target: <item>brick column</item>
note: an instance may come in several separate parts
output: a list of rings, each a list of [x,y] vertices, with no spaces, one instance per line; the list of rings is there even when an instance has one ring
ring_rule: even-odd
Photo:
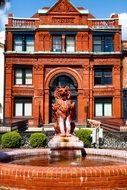
[[[78,123],[80,124],[84,124],[84,104],[85,106],[83,94],[83,89],[78,89]]]
[[[115,32],[114,39],[114,51],[116,52],[121,51],[121,45],[120,47],[121,41],[120,36],[118,32],[116,34]]]
[[[93,97],[93,76],[94,78],[93,70],[93,66],[90,66],[90,77],[89,81],[90,79],[89,84],[90,95],[89,108],[89,114],[91,115],[89,115],[92,120],[93,117],[94,107],[93,100],[94,102]]]
[[[65,50],[66,46],[65,48],[66,44],[66,40],[65,42],[66,38],[64,34],[62,36],[62,52],[65,52],[66,48]]]
[[[44,117],[43,119],[44,113],[44,108],[43,110],[44,104],[43,106],[44,98],[44,85],[43,87],[44,79],[44,66],[42,65],[36,64],[35,66],[34,64],[34,69],[33,73],[34,71],[33,78],[34,76],[33,81],[34,87],[35,91],[33,101],[33,115],[34,119],[35,123],[34,121],[34,126],[38,126],[39,122],[40,119],[40,124],[42,125],[44,121]]]
[[[49,110],[50,112],[49,107],[49,89],[45,89],[45,97],[44,102],[45,106],[44,113],[44,120],[45,124],[48,124],[49,122]]]
[[[120,65],[114,65],[113,70],[113,76],[114,76],[113,80],[113,84],[115,88],[115,91],[113,101],[113,116],[119,118],[121,118],[121,97],[122,99],[121,94],[122,93],[121,90],[122,89],[121,86],[120,71],[121,67],[120,69]]]
[[[10,64],[6,64],[5,67],[5,76],[6,78],[4,86],[5,84],[5,95],[4,110],[4,118],[7,119],[12,119],[13,115],[13,111],[12,98],[12,65]]]
[[[84,107],[84,115],[85,121],[88,119],[89,115],[89,82],[90,84],[89,77],[89,63],[88,61],[88,65],[83,65],[83,89],[84,103],[85,104]]]

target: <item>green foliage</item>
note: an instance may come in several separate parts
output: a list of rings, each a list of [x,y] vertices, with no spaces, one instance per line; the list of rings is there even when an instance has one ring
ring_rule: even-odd
[[[31,134],[31,135],[29,139],[30,144],[32,148],[37,148],[46,146],[47,140],[47,136],[45,134],[41,133],[35,133]]]
[[[0,134],[0,146],[1,144],[2,134]]]
[[[89,148],[91,147],[92,137],[91,138],[92,131],[88,129],[78,129],[80,130],[76,131],[76,136],[84,143],[84,147]]]
[[[13,132],[8,132],[2,135],[1,142],[2,149],[3,148],[19,148],[21,145],[21,139],[22,139],[19,133],[15,131]]]

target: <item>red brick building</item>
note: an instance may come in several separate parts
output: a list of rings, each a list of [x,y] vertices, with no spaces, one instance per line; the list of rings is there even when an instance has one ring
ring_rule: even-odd
[[[122,87],[123,93],[122,104],[123,102],[122,107],[122,116],[125,121],[127,121],[127,41],[123,41],[122,44],[123,57],[122,62]]]
[[[89,11],[80,7],[76,7],[68,0],[58,0],[56,4],[49,8],[48,7],[41,9],[30,18],[16,18],[10,13],[8,19],[8,24],[6,27],[6,41],[5,64],[5,119],[15,118],[20,119],[29,118],[29,126],[37,126],[39,121],[44,124],[52,123],[52,112],[51,105],[54,100],[53,92],[56,86],[61,85],[69,85],[72,92],[72,100],[76,102],[77,117],[76,121],[83,125],[87,118],[121,118],[121,80],[120,76],[121,65],[121,29],[118,23],[118,15],[114,14],[110,19],[98,19],[89,13]]]

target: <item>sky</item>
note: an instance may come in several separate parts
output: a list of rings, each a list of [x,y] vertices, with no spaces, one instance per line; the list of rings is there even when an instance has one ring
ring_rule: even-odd
[[[100,18],[109,18],[112,13],[118,13],[120,18],[120,24],[122,24],[122,36],[123,40],[127,40],[127,0],[71,0],[72,3],[76,6],[83,6],[84,8],[89,10],[95,17]],[[23,17],[27,18],[30,17],[40,9],[43,7],[48,6],[52,6],[57,0],[13,0],[6,0],[6,3],[4,8],[0,9],[0,41],[4,33],[4,26],[7,21],[7,15],[10,11],[11,12],[13,13],[15,17],[19,17],[23,18]]]

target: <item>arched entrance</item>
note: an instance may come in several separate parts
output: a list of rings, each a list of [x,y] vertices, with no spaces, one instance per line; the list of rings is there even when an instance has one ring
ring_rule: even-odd
[[[75,101],[76,109],[76,113],[77,111],[78,104],[77,99],[77,90],[78,86],[77,82],[73,77],[66,73],[60,73],[62,74],[58,74],[53,78],[52,79],[50,82],[49,91],[50,92],[49,97],[50,95],[49,100],[49,123],[50,123],[54,122],[53,117],[52,104],[53,104],[55,100],[54,96],[54,92],[57,86],[69,86],[69,87],[71,91],[71,99],[74,103]],[[77,118],[75,118],[75,121],[77,121]],[[76,115],[77,117],[77,114]]]

